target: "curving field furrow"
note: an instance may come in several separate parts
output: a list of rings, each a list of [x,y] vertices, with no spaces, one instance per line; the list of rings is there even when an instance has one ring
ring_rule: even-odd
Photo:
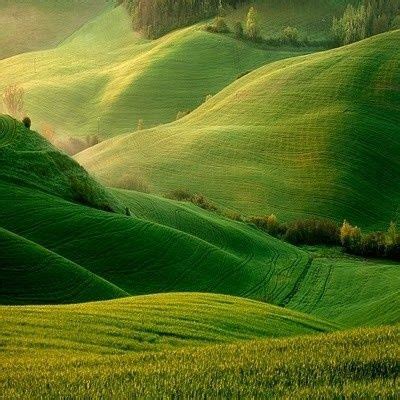
[[[76,159],[110,186],[117,185],[122,171],[141,171],[141,175],[155,192],[163,193],[180,188],[201,193],[217,204],[247,215],[274,213],[283,220],[317,216],[341,221],[347,219],[360,226],[371,228],[383,227],[396,216],[398,206],[400,165],[397,155],[400,150],[399,131],[400,117],[400,72],[396,68],[400,55],[397,44],[400,34],[399,30],[373,37],[353,45],[320,53],[288,59],[264,66],[233,83],[185,118],[171,124],[109,140],[78,155]]]

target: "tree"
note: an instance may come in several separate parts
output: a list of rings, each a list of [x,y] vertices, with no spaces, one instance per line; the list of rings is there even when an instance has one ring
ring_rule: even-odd
[[[358,248],[360,244],[361,238],[361,232],[360,228],[356,227],[354,227],[351,225],[345,220],[340,230],[340,239],[342,246],[346,248],[348,250],[357,251]]]
[[[260,31],[257,19],[257,14],[256,10],[252,5],[249,10],[247,15],[245,31],[246,36],[251,40],[255,41],[259,40],[260,36]]]
[[[28,117],[24,117],[22,121],[22,122],[27,129],[30,129],[31,125],[31,119]]]
[[[5,90],[2,97],[3,103],[5,105],[6,109],[10,115],[16,118],[21,118],[23,114],[24,108],[24,92],[23,88],[19,87],[16,85],[8,85]]]
[[[143,119],[139,119],[138,121],[137,128],[138,131],[145,129],[144,123]]]
[[[297,29],[293,27],[287,26],[289,27],[284,28],[282,32],[282,42],[286,44],[290,44],[295,45],[299,43],[299,33]]]
[[[239,21],[237,22],[236,22],[233,29],[234,29],[234,34],[235,38],[240,39],[243,37],[244,32],[242,23]]]

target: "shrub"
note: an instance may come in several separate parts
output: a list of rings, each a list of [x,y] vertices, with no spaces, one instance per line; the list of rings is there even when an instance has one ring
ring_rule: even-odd
[[[192,195],[190,192],[184,189],[177,189],[170,192],[166,195],[166,197],[172,200],[183,201],[191,201]]]
[[[203,209],[210,211],[217,211],[218,208],[212,203],[204,196],[200,194],[195,194],[191,199],[190,201],[194,204],[198,206]]]
[[[353,248],[353,252],[356,254],[367,257],[384,257],[386,252],[385,249],[386,248],[385,241],[385,232],[373,232],[361,236],[360,245],[359,243],[359,248]]]
[[[28,117],[24,117],[22,121],[22,122],[27,129],[30,129],[31,127],[31,119]]]
[[[287,224],[287,228],[284,237],[285,240],[293,244],[304,244],[315,245],[320,244],[331,245],[335,245],[339,244],[339,227],[335,222],[325,219],[307,219],[303,220],[298,220]]]
[[[211,25],[207,25],[206,28],[207,31],[215,33],[229,33],[230,31],[224,19],[220,16],[219,16],[217,17],[216,17]]]
[[[244,34],[244,31],[242,23],[239,21],[234,24],[233,33],[235,38],[239,39],[243,38]]]
[[[299,39],[299,33],[297,29],[293,27],[287,26],[289,27],[284,28],[281,35],[281,42],[285,44],[296,45],[300,44]]]
[[[351,225],[345,220],[340,230],[340,241],[342,245],[346,250],[351,251],[356,251],[359,249],[361,240],[361,231],[358,227],[354,227]]]
[[[286,231],[286,225],[279,224],[277,217],[273,214],[259,217],[250,217],[249,222],[253,224],[258,228],[266,232],[271,235],[276,237],[283,236]]]

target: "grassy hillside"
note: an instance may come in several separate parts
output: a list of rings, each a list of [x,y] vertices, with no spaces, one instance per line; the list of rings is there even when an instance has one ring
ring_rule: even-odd
[[[56,306],[0,307],[2,329],[0,336],[3,351],[23,356],[35,351],[49,353],[56,353],[62,350],[67,354],[83,355],[88,354],[121,354],[136,351],[151,351],[172,349],[184,346],[193,346],[203,344],[230,342],[265,337],[279,337],[336,330],[335,325],[289,310],[249,300],[220,295],[182,293],[139,296],[125,299],[65,306]]]
[[[180,351],[109,356],[99,355],[79,355],[66,353],[63,347],[55,353],[43,351],[33,354],[17,352],[18,358],[10,351],[2,351],[0,357],[1,362],[0,389],[5,399],[23,398],[38,399],[68,398],[72,396],[77,399],[94,398],[158,398],[161,392],[167,398],[281,398],[300,399],[309,398],[322,399],[333,398],[372,399],[382,398],[395,399],[398,392],[399,364],[398,360],[399,328],[380,328],[292,339],[262,340],[234,344],[185,349]]]
[[[345,218],[356,224],[366,227],[382,226],[397,218],[400,185],[398,179],[400,168],[397,155],[400,150],[400,143],[398,138],[400,119],[400,52],[397,44],[400,38],[400,31],[394,31],[342,48],[274,63],[261,68],[234,83],[183,120],[161,127],[110,140],[82,153],[77,157],[78,161],[109,185],[120,185],[122,175],[140,171],[140,175],[156,192],[161,193],[180,188],[202,193],[215,202],[247,214],[275,213],[280,219],[287,220],[311,215],[331,218],[341,221]]]
[[[0,121],[2,144],[0,172],[0,226],[5,229],[62,257],[112,283],[130,294],[142,294],[172,291],[197,291],[223,293],[273,301],[278,303],[284,300],[308,263],[308,256],[295,248],[263,234],[243,224],[236,223],[195,208],[168,201],[151,200],[156,208],[155,212],[165,216],[165,221],[152,218],[140,213],[136,216],[135,197],[139,195],[107,191],[90,178],[73,160],[55,150],[34,132],[26,130],[22,125],[7,117],[1,117]],[[98,198],[114,199],[119,208],[131,207],[132,216],[112,212],[104,207],[97,207]],[[81,182],[87,182],[80,193],[83,197],[76,200],[70,193],[70,180],[65,177],[76,176],[74,187],[82,188]],[[22,290],[21,282],[13,275],[9,279],[16,279],[14,285]],[[94,204],[82,202],[82,198],[97,200]],[[175,218],[176,224],[168,223]]]
[[[28,129],[21,123],[10,117],[0,115],[0,181],[22,187],[28,188],[33,192],[38,191],[57,196],[66,200],[107,211],[121,211],[121,206],[116,198],[111,195],[107,190],[90,177],[82,167],[65,154],[60,152],[45,140],[36,132]]]
[[[400,276],[398,263],[388,261],[368,260],[347,256],[331,250],[324,250],[312,251],[313,261],[306,276],[295,295],[288,302],[287,307],[333,320],[347,326],[396,324],[400,322],[399,310],[400,306]]]
[[[71,0],[67,1],[57,0],[2,0],[0,3],[0,25],[2,28],[0,32],[0,59],[10,57],[25,52],[36,50],[49,48],[57,45],[89,20],[112,5],[112,0]]]
[[[74,263],[47,250],[39,245],[0,228],[0,275],[1,279],[0,304],[25,304],[70,303],[90,301],[101,299],[110,299],[127,296],[127,293],[108,282],[91,273]]]
[[[211,292],[245,297],[302,310],[349,326],[378,323],[398,323],[394,304],[379,313],[379,304],[386,304],[400,291],[400,282],[397,278],[397,264],[370,264],[352,259],[328,259],[315,256],[271,237],[245,224],[232,221],[189,204],[176,202],[151,195],[121,190],[106,190],[88,177],[85,171],[69,158],[55,150],[37,134],[8,117],[1,117],[0,212],[0,225],[4,239],[0,255],[0,278],[5,282],[0,291],[1,302],[7,304],[58,303],[108,299],[122,296],[166,292]],[[76,173],[77,182],[83,180],[92,183],[83,188],[96,195],[89,198],[99,198],[100,194],[114,200],[121,210],[127,208],[131,215],[107,211],[76,201],[70,194],[69,181],[66,177]]]
[[[200,25],[176,31],[155,41],[146,40],[131,30],[131,24],[124,8],[120,7],[106,12],[86,25],[56,49],[17,56],[0,62],[0,93],[7,85],[17,83],[26,90],[26,111],[32,118],[35,129],[41,130],[44,124],[52,126],[58,136],[84,136],[95,134],[106,138],[135,130],[141,118],[148,127],[175,120],[179,111],[191,110],[202,104],[208,95],[214,95],[236,79],[238,75],[267,63],[311,51],[310,49],[261,49],[250,43],[235,40],[230,37],[205,32]]]

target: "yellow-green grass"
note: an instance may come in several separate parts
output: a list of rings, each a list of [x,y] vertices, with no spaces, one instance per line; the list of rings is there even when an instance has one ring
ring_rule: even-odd
[[[360,399],[397,399],[399,387],[399,327],[383,327],[299,338],[263,340],[185,349],[164,352],[115,355],[72,355],[62,348],[57,352],[36,352],[21,354],[20,350],[15,353],[4,351],[0,353],[0,388],[4,399],[43,399],[66,398],[82,399],[171,398],[188,398],[193,399],[212,398],[335,399],[343,398]]]
[[[231,37],[205,32],[201,24],[173,32],[155,41],[151,41],[132,31],[130,19],[124,9],[120,7],[105,12],[82,28],[61,45],[55,49],[20,55],[0,62],[0,93],[8,84],[18,84],[25,89],[26,112],[32,117],[34,127],[40,130],[43,124],[50,124],[59,136],[82,136],[94,134],[107,138],[135,130],[141,118],[148,127],[175,120],[179,111],[193,110],[204,102],[208,95],[214,95],[244,72],[267,63],[311,51],[306,49],[274,49],[264,50],[253,44],[235,40]]]
[[[33,352],[40,354],[56,353],[62,351],[71,355],[88,354],[112,354],[173,349],[178,347],[205,344],[230,342],[258,338],[291,336],[336,330],[338,326],[311,316],[256,301],[221,295],[193,293],[172,293],[144,296],[139,296],[116,300],[72,305],[38,306],[0,306],[1,336],[2,351],[17,356],[28,355]]]
[[[25,52],[36,50],[49,48],[57,45],[88,21],[103,11],[112,4],[112,0],[71,0],[67,1],[59,0],[2,0],[0,3],[0,59],[10,57]]]
[[[219,205],[231,208],[247,215],[273,213],[283,220],[315,216],[331,218],[341,222],[346,218],[353,223],[366,227],[381,227],[397,217],[398,208],[400,164],[397,156],[400,150],[399,130],[400,122],[400,31],[392,31],[346,47],[278,62],[265,66],[235,82],[186,118],[171,124],[109,140],[78,155],[77,160],[108,185],[119,186],[124,175],[138,173],[155,192],[162,193],[181,188],[194,192],[200,192]]]

